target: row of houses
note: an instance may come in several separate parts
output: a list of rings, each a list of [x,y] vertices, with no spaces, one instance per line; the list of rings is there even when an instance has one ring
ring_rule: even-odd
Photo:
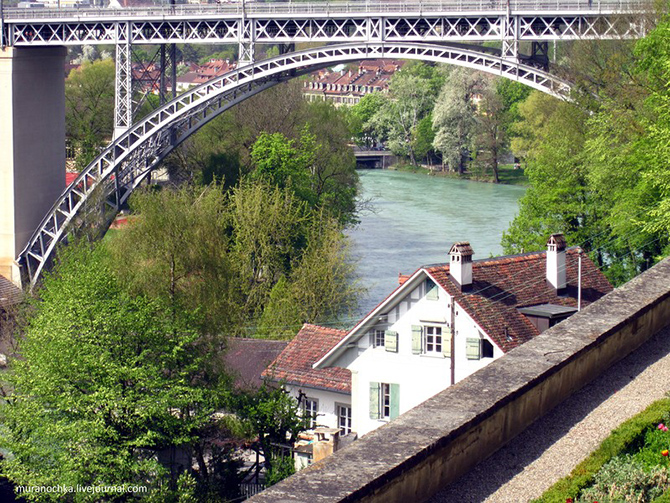
[[[410,275],[399,275],[399,286],[349,331],[305,324],[293,340],[283,345],[272,342],[275,358],[262,372],[263,380],[282,386],[302,403],[304,412],[313,418],[311,426],[317,431],[336,431],[345,438],[365,435],[448,387],[453,385],[611,291],[612,286],[594,263],[577,247],[567,248],[563,234],[554,234],[549,238],[546,251],[473,260],[474,251],[467,242],[455,243],[448,252],[447,263],[423,266]]]
[[[354,105],[359,102],[362,97],[373,92],[388,92],[390,81],[394,73],[402,68],[405,62],[401,60],[389,60],[379,59],[360,62],[356,70],[350,70],[341,69],[337,71],[327,69],[312,73],[303,85],[303,95],[310,101],[326,100],[331,101],[337,106],[346,105]]]

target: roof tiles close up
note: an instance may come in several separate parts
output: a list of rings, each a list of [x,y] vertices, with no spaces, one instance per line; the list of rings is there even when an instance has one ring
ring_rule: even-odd
[[[321,358],[336,344],[346,336],[347,331],[305,324],[277,358],[263,373],[263,377],[276,381],[285,381],[289,384],[344,393],[351,393],[351,371],[337,367],[320,370],[313,369],[312,365]]]

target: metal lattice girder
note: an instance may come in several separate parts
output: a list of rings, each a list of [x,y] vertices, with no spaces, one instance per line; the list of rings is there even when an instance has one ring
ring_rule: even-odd
[[[114,127],[114,135],[117,137],[124,132],[132,125],[133,119],[133,104],[132,100],[133,96],[132,73],[132,51],[129,34],[131,26],[127,23],[117,25],[116,66],[115,92]]]
[[[516,80],[555,96],[566,97],[569,92],[569,84],[540,70],[490,54],[480,53],[460,47],[452,47],[412,43],[385,43],[381,44],[349,44],[335,45],[283,55],[244,66],[186,92],[163,106],[129,129],[101,153],[62,194],[38,227],[18,259],[34,285],[59,242],[65,239],[78,214],[95,191],[116,211],[144,178],[175,148],[188,137],[219,114],[247,98],[282,81],[318,68],[342,62],[381,58],[408,59],[449,63],[491,73]]]
[[[103,9],[5,9],[4,32],[8,45],[69,45],[117,43],[118,24],[130,25],[130,42],[141,44],[189,43],[268,43],[393,41],[414,42],[484,41],[506,39],[506,20],[512,17],[518,26],[518,40],[554,40],[559,39],[641,37],[645,27],[632,16],[645,11],[649,4],[643,0],[446,0],[440,1],[376,2],[323,2],[316,4],[293,2],[205,5],[173,5],[153,8]]]

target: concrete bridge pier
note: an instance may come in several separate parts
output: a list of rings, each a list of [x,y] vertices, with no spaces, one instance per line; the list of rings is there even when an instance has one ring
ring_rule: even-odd
[[[6,48],[0,50],[0,274],[20,286],[20,273],[15,259],[65,187],[65,121],[64,66],[66,51],[65,47],[43,48]]]

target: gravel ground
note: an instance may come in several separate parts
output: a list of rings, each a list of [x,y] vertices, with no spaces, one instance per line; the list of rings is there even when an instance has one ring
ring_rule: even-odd
[[[430,503],[466,503],[471,502],[522,503],[538,497],[559,479],[567,475],[605,439],[613,429],[670,391],[670,328],[666,328],[639,349],[609,369],[602,375],[535,423],[522,434],[454,483],[448,486],[431,499]]]

